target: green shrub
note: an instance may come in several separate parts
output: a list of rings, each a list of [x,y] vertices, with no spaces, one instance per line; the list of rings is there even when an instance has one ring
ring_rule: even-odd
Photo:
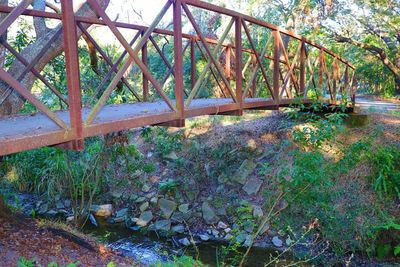
[[[400,199],[400,160],[399,162],[400,154],[400,149],[395,146],[384,146],[386,147],[381,147],[374,151],[371,151],[367,156],[368,160],[371,162],[374,169],[374,172],[371,176],[372,181],[374,188],[378,193],[379,197],[381,198],[385,195],[389,197],[395,196]]]

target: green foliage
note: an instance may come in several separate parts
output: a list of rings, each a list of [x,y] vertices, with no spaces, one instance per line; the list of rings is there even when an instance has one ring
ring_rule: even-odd
[[[379,259],[383,259],[387,257],[392,253],[394,256],[398,256],[400,253],[400,225],[392,221],[381,225],[376,228],[377,234],[377,239],[376,254]]]
[[[40,265],[35,264],[34,260],[30,260],[26,259],[23,257],[22,257],[18,260],[17,265],[19,267],[31,267],[42,266]],[[62,265],[60,265],[56,262],[52,262],[47,265],[49,267],[65,267]],[[76,267],[80,264],[78,262],[76,263],[70,263],[64,266],[67,267]]]
[[[156,151],[162,156],[166,156],[172,152],[179,151],[182,149],[182,143],[184,136],[182,131],[177,131],[173,133],[169,133],[167,128],[163,127],[158,127],[152,128],[146,127],[142,129],[141,135],[147,143],[148,142],[154,144]]]
[[[400,164],[399,160],[400,154],[400,149],[394,146],[388,147],[388,146],[379,148],[375,151],[371,151],[367,156],[368,160],[372,163],[375,173],[371,177],[374,187],[378,194],[381,199],[385,195],[389,197],[395,196],[400,199]]]
[[[341,113],[334,113],[325,115],[323,119],[314,120],[313,117],[309,123],[309,124],[299,129],[293,130],[293,137],[294,141],[298,142],[303,148],[308,148],[317,149],[322,147],[322,145],[326,144],[333,141],[336,135],[343,130],[342,124],[343,120],[346,115]]]
[[[177,257],[179,256],[174,256],[173,258],[173,262],[160,262],[156,263],[155,267],[201,267],[205,265],[201,263],[201,262],[189,256],[183,256]]]

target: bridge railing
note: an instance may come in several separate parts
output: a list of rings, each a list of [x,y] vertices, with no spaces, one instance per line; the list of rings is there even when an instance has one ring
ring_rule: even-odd
[[[46,145],[67,142],[71,148],[81,149],[85,137],[136,127],[167,122],[171,125],[182,126],[186,117],[209,114],[241,114],[243,110],[255,108],[274,109],[300,100],[307,103],[314,96],[334,104],[348,97],[354,102],[355,98],[356,80],[355,68],[338,55],[309,40],[261,20],[231,10],[198,0],[166,0],[155,19],[149,26],[113,21],[97,0],[87,0],[84,8],[89,9],[97,16],[82,16],[79,10],[74,13],[73,0],[61,0],[61,9],[57,12],[29,9],[32,0],[22,0],[16,7],[0,6],[0,12],[9,14],[0,24],[0,36],[4,34],[20,16],[43,17],[60,23],[50,30],[54,32],[33,57],[25,57],[8,43],[7,38],[1,38],[1,43],[13,57],[25,67],[16,75],[7,67],[0,68],[0,78],[7,90],[0,94],[0,107],[10,95],[16,92],[46,116],[59,127],[58,136],[48,141],[43,138],[40,144]],[[58,84],[50,82],[44,66],[38,66],[48,50],[64,51],[65,60],[61,63],[65,71],[66,84]],[[88,81],[85,75],[94,69],[80,57],[79,43],[83,38],[100,57],[106,69],[95,81]],[[59,105],[51,107],[26,88],[22,82],[29,75],[40,81],[59,101]],[[223,18],[224,28],[212,37],[206,35],[195,12],[210,12]],[[122,103],[140,103],[134,107],[125,108],[129,118],[115,118],[117,112],[100,116],[114,95],[123,95],[125,99]],[[103,44],[88,28],[97,27],[117,40],[123,51],[115,58],[111,56]],[[166,19],[167,12],[172,12],[172,27],[161,28],[160,22]],[[160,66],[152,66],[152,57],[160,57],[165,69],[160,78]],[[61,47],[57,49],[53,46],[58,40]],[[207,102],[203,98],[212,98],[214,102]],[[201,67],[196,66],[199,61],[205,62]],[[206,87],[214,92],[204,93]],[[171,43],[171,47],[163,49]],[[29,145],[21,143],[21,147]]]

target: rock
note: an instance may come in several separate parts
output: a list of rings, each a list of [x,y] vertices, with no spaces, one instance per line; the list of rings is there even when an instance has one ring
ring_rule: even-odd
[[[249,195],[256,194],[259,190],[263,182],[262,180],[255,178],[253,179],[251,179],[246,182],[242,189]]]
[[[161,178],[158,176],[151,176],[149,179],[149,181],[153,184],[155,184],[159,182]]]
[[[252,237],[251,235],[246,235],[245,240],[243,245],[247,247],[249,247],[251,245]]]
[[[214,209],[210,206],[208,202],[203,202],[202,207],[202,214],[203,218],[207,224],[212,224],[217,222],[218,220],[218,218],[215,212],[214,213]]]
[[[43,203],[45,204],[41,205],[38,211],[38,214],[41,215],[45,214],[47,212],[48,208],[48,204],[47,203]]]
[[[273,245],[277,247],[281,247],[283,246],[283,242],[278,236],[274,236],[272,239],[272,241]]]
[[[135,201],[135,203],[142,203],[146,201],[146,198],[142,196],[138,197]]]
[[[153,155],[153,153],[152,152],[148,152],[147,154],[147,158],[151,158]]]
[[[190,242],[188,238],[181,238],[183,239],[179,239],[178,242],[185,246],[190,246],[191,243]]]
[[[150,199],[156,195],[156,192],[150,192],[146,194],[145,197],[146,199]]]
[[[139,208],[140,211],[143,212],[148,209],[149,205],[149,202],[145,202],[141,204]]]
[[[98,224],[94,216],[92,216],[94,215],[90,213],[89,216],[89,220],[93,226],[94,225],[96,227],[98,227]],[[73,221],[74,217],[74,216],[71,216]],[[68,222],[68,217],[67,220]]]
[[[116,199],[120,199],[122,197],[122,193],[120,192],[112,192],[111,194],[112,198]]]
[[[254,228],[254,225],[251,223],[246,223],[244,226],[244,230],[249,233],[252,233]]]
[[[179,158],[174,151],[173,151],[168,154],[169,155],[164,156],[165,159],[173,161],[173,160],[177,160]]]
[[[292,241],[290,237],[288,237],[285,242],[287,246],[288,246],[292,245],[293,241],[293,239]]]
[[[150,203],[153,204],[157,204],[158,200],[158,198],[156,195],[154,198],[153,196],[150,200]]]
[[[51,217],[57,215],[58,212],[55,210],[52,209],[50,210],[45,213],[46,215]]]
[[[226,233],[230,233],[232,231],[231,228],[227,227],[229,228],[224,229],[225,234]]]
[[[113,208],[112,204],[106,204],[104,205],[92,205],[90,210],[95,216],[102,217],[108,217],[112,215]]]
[[[279,233],[275,230],[273,229],[269,229],[268,228],[267,233],[269,236],[273,237]]]
[[[139,231],[140,230],[140,226],[132,226],[128,228],[132,230],[135,231]]]
[[[205,234],[199,234],[198,237],[203,241],[208,241],[210,238],[208,234],[204,233]]]
[[[68,208],[71,206],[71,200],[67,199],[68,200],[64,200],[64,205],[67,209]]]
[[[225,190],[225,186],[226,185],[222,184],[218,186],[216,190],[216,193],[223,193]]]
[[[216,210],[216,214],[220,216],[226,216],[227,214],[226,209],[223,207],[218,208]]]
[[[156,230],[167,231],[169,231],[171,228],[171,220],[160,220],[156,221],[154,225]]]
[[[220,235],[218,230],[214,229],[212,229],[211,232],[211,234],[216,238],[220,237],[218,236]]]
[[[140,217],[136,220],[136,224],[139,226],[143,227],[147,226],[148,223],[153,219],[153,215],[151,211],[146,211],[142,213],[141,213]]]
[[[136,194],[132,194],[131,196],[130,194],[129,200],[132,201],[136,201],[136,200],[139,196]]]
[[[255,218],[259,218],[263,217],[264,214],[262,208],[260,206],[254,205],[253,206],[253,215]]]
[[[74,220],[74,216],[69,216],[66,218],[66,222],[70,223],[71,222]]]
[[[244,160],[239,168],[235,174],[233,175],[232,180],[239,183],[244,185],[249,175],[251,175],[255,168],[256,168],[256,164],[251,160],[248,159]]]
[[[64,208],[64,204],[60,201],[57,201],[56,206],[57,209],[63,209]]]
[[[151,189],[151,187],[149,185],[145,184],[144,186],[143,184],[142,191],[146,193],[150,191]]]
[[[189,204],[181,204],[180,206],[179,204],[178,210],[183,213],[187,213],[189,210]]]
[[[165,199],[166,198],[162,198],[158,200],[158,205],[161,210],[163,214],[163,217],[168,219],[169,218],[171,217],[172,213],[176,210],[177,206],[177,203],[173,201]]]
[[[217,227],[219,229],[225,229],[229,226],[224,223],[225,222],[220,221],[219,220]]]
[[[173,225],[172,230],[173,232],[182,234],[183,233],[185,232],[185,226],[181,224],[178,225],[174,226]]]
[[[243,233],[239,233],[236,237],[236,241],[241,244],[246,240],[246,238],[247,234]]]
[[[115,217],[118,217],[116,218],[120,217],[124,218],[127,214],[128,210],[128,208],[124,208],[119,210],[118,210],[115,215]]]

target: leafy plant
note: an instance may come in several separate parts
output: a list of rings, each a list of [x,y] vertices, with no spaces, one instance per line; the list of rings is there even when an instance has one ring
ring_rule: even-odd
[[[399,161],[400,153],[400,149],[396,147],[379,147],[376,151],[372,151],[368,155],[368,159],[374,165],[375,173],[371,177],[374,187],[378,194],[381,199],[385,195],[391,197],[395,196],[400,199],[400,166]]]

